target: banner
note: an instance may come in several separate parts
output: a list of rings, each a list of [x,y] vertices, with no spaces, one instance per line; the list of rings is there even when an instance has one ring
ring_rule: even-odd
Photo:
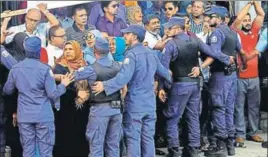
[[[35,8],[37,4],[44,3],[48,4],[47,5],[47,8],[50,9],[58,8],[62,7],[75,5],[80,4],[91,2],[92,1],[27,1],[27,6],[28,10],[30,8]]]

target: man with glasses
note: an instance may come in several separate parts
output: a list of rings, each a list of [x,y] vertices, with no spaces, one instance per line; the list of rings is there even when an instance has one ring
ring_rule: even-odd
[[[54,67],[55,63],[55,60],[59,58],[63,55],[63,48],[67,38],[66,35],[65,31],[62,27],[57,25],[58,26],[54,26],[49,29],[49,33],[48,34],[49,38],[49,42],[47,47],[46,48],[48,56],[48,65],[51,65],[49,66]]]
[[[186,121],[188,128],[188,138],[187,145],[185,145],[183,152],[183,157],[198,157],[198,149],[200,145],[199,111],[200,94],[199,83],[199,77],[198,56],[199,51],[215,58],[227,65],[230,64],[230,57],[221,53],[215,53],[210,47],[194,36],[190,36],[185,33],[185,22],[184,18],[172,17],[168,23],[164,24],[164,27],[169,28],[171,34],[174,38],[166,44],[165,49],[161,58],[161,62],[166,68],[170,68],[172,72],[173,82],[170,93],[168,99],[168,107],[164,110],[164,114],[167,118],[167,132],[168,147],[169,157],[179,157],[180,153],[179,150],[179,146],[178,124],[183,115],[185,110]],[[163,88],[164,83],[161,79],[159,87],[159,97],[164,103],[166,99],[166,94]]]
[[[212,119],[213,129],[213,133],[217,141],[215,147],[207,151],[207,155],[210,157],[214,157],[218,155],[224,157],[228,155],[231,156],[235,155],[235,151],[233,141],[235,137],[235,130],[233,118],[234,116],[234,108],[236,96],[237,84],[237,66],[234,61],[238,53],[241,57],[243,62],[239,70],[243,72],[246,68],[246,61],[244,53],[239,42],[238,35],[227,26],[224,22],[225,13],[221,11],[217,6],[212,6],[210,10],[206,13],[210,16],[210,23],[209,21],[211,27],[216,27],[215,31],[213,31],[208,40],[211,47],[214,51],[218,53],[222,53],[230,56],[233,60],[232,64],[227,66],[223,64],[216,60],[211,64],[211,78],[209,82],[209,90],[211,98]]]
[[[117,14],[119,5],[116,1],[102,1],[101,3],[101,7],[104,13],[104,16],[100,18],[97,22],[96,27],[102,33],[103,37],[107,38],[110,37],[118,37],[123,36],[121,30],[127,27],[127,26],[123,20],[122,19],[115,16]]]
[[[30,36],[36,36],[40,38],[42,42],[42,47],[46,47],[47,45],[46,35],[49,28],[50,27],[57,25],[59,25],[59,23],[56,17],[47,10],[47,5],[42,3],[40,4],[38,4],[37,7],[39,9],[33,8],[34,9],[29,9],[25,17],[25,24],[20,25],[11,27],[8,31],[11,32],[15,32],[10,35],[6,37],[5,43],[10,43],[17,32],[24,32],[28,34]],[[41,13],[48,19],[49,23],[39,23],[41,19]]]
[[[174,1],[165,1],[164,4],[164,8],[166,19],[167,20],[166,22],[178,12],[179,8],[178,7],[178,2]]]

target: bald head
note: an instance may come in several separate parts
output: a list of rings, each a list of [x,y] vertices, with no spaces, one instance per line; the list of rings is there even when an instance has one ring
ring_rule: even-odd
[[[33,32],[36,28],[37,25],[41,19],[41,13],[38,9],[34,8],[30,9],[29,9],[25,17],[25,22],[27,31],[29,32]]]

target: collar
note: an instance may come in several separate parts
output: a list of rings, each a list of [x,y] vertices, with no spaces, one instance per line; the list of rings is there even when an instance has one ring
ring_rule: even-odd
[[[162,40],[158,38],[161,38],[160,35],[151,31],[147,30],[147,32],[156,38],[158,40]]]
[[[97,63],[102,65],[105,66],[111,66],[112,65],[112,61],[108,58],[108,54],[104,57],[102,57],[96,60]]]
[[[26,22],[23,26],[23,32],[29,35],[36,35],[38,32],[38,25],[40,24],[37,25],[35,30],[34,30],[32,34],[29,33],[26,28]]]
[[[192,15],[189,16],[189,17],[191,21],[197,25],[199,25],[203,24],[204,20],[204,15],[202,18],[200,23],[198,24],[195,22]]]
[[[126,49],[129,50],[130,50],[142,45],[143,45],[143,44],[139,42],[140,43],[134,44],[136,45],[130,46]]]
[[[105,22],[109,22],[112,23],[111,21],[106,18],[105,13],[104,16],[103,15]],[[120,19],[115,16],[114,19],[114,23],[115,23]]]
[[[73,24],[73,28],[75,32],[82,32],[77,26],[75,22]],[[87,29],[89,28],[87,24],[85,26],[85,30],[89,30]]]
[[[50,43],[48,43],[48,47],[50,47],[57,51],[63,51],[63,50],[55,46]]]

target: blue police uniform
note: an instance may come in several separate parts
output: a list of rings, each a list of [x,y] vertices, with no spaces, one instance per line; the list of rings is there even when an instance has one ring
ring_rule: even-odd
[[[5,136],[4,129],[5,121],[5,117],[4,102],[2,96],[2,88],[4,84],[4,77],[3,75],[5,67],[7,69],[11,69],[12,66],[18,62],[5,50],[5,49],[1,44],[0,59],[0,75],[1,73],[0,80],[0,156],[4,156],[5,148]]]
[[[113,94],[108,96],[103,92],[97,95],[90,93],[90,102],[91,106],[89,114],[86,136],[90,144],[90,156],[95,157],[103,157],[105,151],[105,156],[110,157],[120,157],[119,144],[122,133],[122,125],[121,102],[121,98],[119,88],[118,91]],[[114,77],[118,73],[120,69],[120,64],[110,59],[108,55],[109,51],[109,44],[107,40],[99,38],[96,39],[95,49],[103,56],[97,60],[89,66],[81,68],[75,73],[76,77],[75,79],[78,80],[87,79],[90,85],[95,81],[105,81],[110,79]]]
[[[33,157],[37,154],[35,153],[36,143],[37,143],[40,153],[40,157],[52,157],[52,152],[55,139],[54,116],[52,109],[52,102],[58,100],[61,95],[66,91],[65,86],[62,84],[56,86],[52,71],[51,71],[50,67],[40,62],[41,40],[37,37],[30,37],[25,40],[24,45],[25,50],[27,58],[13,66],[9,74],[8,79],[5,84],[3,90],[4,94],[10,95],[17,87],[19,92],[18,101],[17,118],[20,136],[21,143],[23,148],[23,157]]]
[[[191,156],[186,153],[191,153],[195,150],[198,155],[196,147],[200,147],[200,139],[199,116],[200,90],[199,87],[199,78],[192,78],[187,76],[190,74],[193,67],[198,66],[198,51],[217,59],[227,65],[229,64],[229,56],[222,53],[216,53],[207,45],[197,38],[190,36],[186,32],[182,32],[177,34],[173,39],[166,44],[164,53],[161,59],[161,63],[167,68],[171,67],[170,68],[172,72],[173,80],[174,81],[168,96],[168,106],[166,110],[164,110],[164,114],[167,118],[167,133],[169,153],[172,154],[178,154],[177,148],[179,147],[178,124],[180,119],[185,111],[186,121],[188,125],[188,144],[189,151],[184,151],[186,154],[183,156]],[[165,24],[165,27],[169,28],[177,25],[184,26],[184,18],[171,18],[169,22]],[[160,88],[162,87],[163,83],[162,81]]]
[[[214,136],[217,138],[217,142],[218,150],[223,150],[223,154],[227,153],[226,152],[226,143],[228,150],[228,155],[234,154],[234,150],[232,140],[235,134],[235,130],[233,118],[234,116],[234,105],[236,97],[237,89],[237,82],[236,65],[232,63],[232,66],[227,67],[215,60],[211,65],[211,77],[209,83],[209,90],[211,99],[212,115],[212,120]],[[215,30],[208,39],[210,47],[216,52],[227,54],[229,56],[236,57],[236,52],[240,52],[241,46],[236,33],[223,23],[222,23],[217,26]],[[226,13],[221,12],[221,10],[213,6],[210,11],[206,14],[210,15],[213,14],[217,14],[222,17],[224,17]],[[215,150],[210,151],[212,156],[222,152]]]
[[[167,69],[163,67],[158,58],[156,54],[152,52],[149,48],[144,47],[142,43],[138,43],[131,46],[127,49],[125,59],[123,63],[119,73],[112,79],[103,82],[105,93],[108,95],[110,95],[122,88],[127,84],[128,88],[128,92],[126,96],[125,101],[123,117],[123,122],[124,132],[127,150],[127,156],[136,157],[141,157],[139,156],[148,157],[155,156],[154,138],[156,117],[156,103],[154,91],[154,79],[155,73],[157,73],[171,82],[171,77]],[[131,25],[127,28],[122,30],[123,33],[132,33],[137,35],[140,41],[144,40],[145,31],[143,27],[136,25]]]

